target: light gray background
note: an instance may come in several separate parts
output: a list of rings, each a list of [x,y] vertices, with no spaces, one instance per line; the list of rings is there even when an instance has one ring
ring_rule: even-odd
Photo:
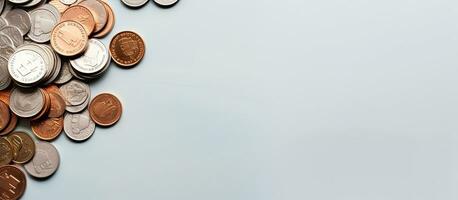
[[[108,129],[98,128],[94,136],[86,143],[73,143],[63,135],[54,143],[60,151],[62,159],[61,168],[51,179],[41,182],[30,179],[24,199],[108,200],[142,199],[171,200],[395,200],[454,200],[458,198],[457,144],[458,116],[458,3],[454,0],[392,0],[378,1],[348,0],[183,0],[173,9],[160,9],[151,3],[138,10],[127,9],[118,1],[111,1],[117,16],[115,29],[104,42],[108,43],[113,34],[122,30],[134,30],[143,36],[147,44],[147,54],[143,62],[132,70],[123,70],[113,65],[104,78],[92,85],[93,95],[105,91],[116,93],[122,100],[124,108],[122,119],[116,126]]]

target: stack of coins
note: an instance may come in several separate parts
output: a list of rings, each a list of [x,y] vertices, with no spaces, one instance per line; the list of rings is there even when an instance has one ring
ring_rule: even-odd
[[[109,68],[112,59],[121,68],[132,68],[140,62],[145,54],[145,44],[141,36],[131,31],[121,31],[113,37],[108,47],[98,39],[106,36],[114,28],[115,16],[112,8],[106,1],[98,0],[32,0],[0,0],[0,171],[0,184],[5,186],[0,187],[0,199],[19,199],[24,192],[27,182],[25,173],[36,178],[46,178],[55,173],[60,165],[59,150],[51,143],[64,132],[67,137],[74,141],[80,142],[88,140],[94,133],[97,126],[107,127],[112,126],[120,120],[122,113],[122,103],[114,94],[102,93],[92,98],[90,87],[88,81],[101,77]],[[20,119],[30,121],[31,133],[15,130]],[[167,1],[155,0],[162,3]]]

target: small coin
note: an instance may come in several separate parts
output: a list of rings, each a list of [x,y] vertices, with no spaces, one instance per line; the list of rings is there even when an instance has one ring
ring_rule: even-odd
[[[25,10],[19,9],[12,9],[14,10],[10,10],[5,16],[5,20],[9,23],[7,24],[17,27],[20,31],[22,36],[26,35],[29,31],[31,27],[31,20],[30,16]]]
[[[70,7],[66,10],[65,11],[62,16],[62,21],[71,20],[73,20],[80,23],[84,28],[88,35],[90,35],[93,31],[95,27],[95,21],[93,16],[90,10],[84,6],[80,5],[75,5]]]
[[[17,125],[18,117],[13,113],[11,113],[11,116],[10,121],[7,127],[1,131],[0,132],[0,136],[2,136],[6,135],[10,133],[15,129]]]
[[[118,98],[111,94],[107,93],[104,93],[97,95],[92,101],[89,107],[89,111],[91,117],[95,123],[101,126],[110,126],[116,123],[120,119],[122,112],[122,105]]]
[[[147,0],[121,0],[124,4],[130,7],[134,7],[135,8],[140,7],[144,5],[149,1]]]
[[[13,157],[13,148],[10,143],[7,139],[2,137],[1,139],[0,137],[0,166],[9,164],[12,161]]]
[[[6,128],[10,120],[10,111],[8,105],[2,101],[0,101],[0,131],[1,131]]]
[[[14,132],[7,136],[8,141],[12,144],[13,150],[13,162],[21,164],[26,163],[32,158],[35,152],[35,144],[33,140],[30,136],[30,135],[24,132]]]
[[[154,0],[154,2],[158,5],[162,7],[170,7],[174,5],[179,1],[177,0]]]
[[[95,21],[95,27],[94,32],[97,32],[103,29],[105,26],[107,22],[108,18],[107,12],[105,8],[102,3],[98,0],[85,0],[81,2],[80,1],[79,5],[83,6],[89,9],[93,16]]]
[[[62,131],[63,130],[63,126],[64,120],[63,122],[63,117],[58,117],[60,118],[48,118],[40,119],[35,121],[31,121],[31,127],[33,132],[39,139],[44,140],[52,140],[58,137]]]
[[[45,97],[39,89],[26,89],[14,88],[11,93],[10,100],[10,108],[13,113],[20,117],[27,118],[33,117],[39,114],[42,110],[45,105]]]
[[[108,18],[107,23],[103,29],[93,35],[93,37],[97,38],[101,38],[106,36],[109,32],[110,33],[114,26],[115,22],[115,15],[113,11],[113,10],[109,4],[103,1],[100,2],[104,5],[104,6],[107,12],[108,16]]]
[[[82,53],[86,49],[88,40],[88,35],[83,26],[77,22],[68,20],[69,21],[63,21],[56,25],[53,30],[51,36],[51,45],[56,52],[61,55],[66,56],[74,56]]]
[[[27,181],[24,172],[17,167],[12,165],[3,165],[5,166],[0,166],[0,185],[1,183],[0,192],[0,197],[5,200],[16,200],[20,198],[23,194],[25,192]]]
[[[60,162],[60,157],[58,151],[55,146],[50,143],[46,142],[37,142],[36,145],[36,152],[34,157],[31,162],[24,165],[25,170],[32,176],[38,178],[45,178],[50,176],[54,174],[57,170],[59,166]]]
[[[95,128],[95,124],[92,120],[87,110],[86,110],[81,113],[71,114],[72,113],[67,113],[65,114],[64,123],[64,131],[69,138],[76,141],[82,141],[86,140],[90,137],[91,137],[94,132]]]
[[[112,39],[110,43],[110,52],[111,56],[115,62],[119,65],[123,67],[131,67],[137,64],[141,61],[145,54],[145,45],[143,40],[137,33],[130,31],[124,31],[116,34]]]

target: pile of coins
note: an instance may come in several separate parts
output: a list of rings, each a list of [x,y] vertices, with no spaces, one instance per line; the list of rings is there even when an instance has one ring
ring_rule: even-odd
[[[51,143],[63,133],[73,141],[80,142],[88,140],[93,134],[97,126],[110,127],[120,120],[122,113],[122,103],[115,95],[108,93],[101,93],[92,98],[88,81],[101,77],[109,68],[112,60],[121,68],[131,68],[139,63],[145,55],[145,44],[140,35],[131,31],[123,31],[114,35],[108,47],[98,39],[106,36],[113,28],[115,21],[114,11],[106,1],[98,0],[26,0],[0,0],[0,92],[0,199],[19,199],[25,191],[27,179],[26,174],[36,178],[46,178],[55,173],[59,166],[60,161],[59,150]],[[19,120],[30,122],[31,133],[15,130]],[[175,4],[177,1],[154,0],[162,4]]]

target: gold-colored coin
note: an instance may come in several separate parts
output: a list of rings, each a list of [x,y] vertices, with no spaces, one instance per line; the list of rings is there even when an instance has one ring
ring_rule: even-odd
[[[7,138],[8,140],[11,144],[13,148],[13,162],[21,164],[26,163],[32,159],[35,153],[35,144],[31,136],[25,132],[21,132],[17,131],[19,132],[14,132],[10,134]]]
[[[10,164],[13,159],[13,148],[11,144],[6,138],[2,137],[1,139],[0,137],[0,166]]]

